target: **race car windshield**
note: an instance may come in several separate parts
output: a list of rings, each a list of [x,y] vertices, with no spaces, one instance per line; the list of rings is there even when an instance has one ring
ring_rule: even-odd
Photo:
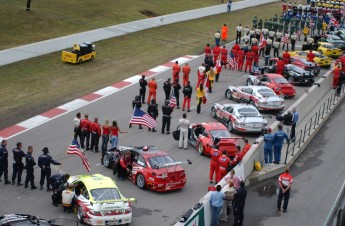
[[[210,130],[210,133],[213,138],[230,138],[231,136],[230,132],[227,130]]]
[[[258,90],[258,93],[263,96],[266,97],[270,97],[275,95],[276,94],[272,91],[268,89],[262,89]]]
[[[279,84],[286,84],[289,82],[284,78],[274,78],[274,81]]]
[[[251,117],[252,116],[258,116],[258,112],[254,109],[250,108],[241,108],[243,109],[239,109],[238,111],[241,116]]]
[[[115,188],[101,188],[97,189],[93,189],[90,191],[92,196],[95,201],[108,201],[120,199],[121,197],[117,189]]]
[[[154,168],[158,167],[159,168],[170,167],[165,165],[167,164],[176,162],[169,156],[165,155],[166,156],[158,156],[152,157],[148,159],[151,166]]]

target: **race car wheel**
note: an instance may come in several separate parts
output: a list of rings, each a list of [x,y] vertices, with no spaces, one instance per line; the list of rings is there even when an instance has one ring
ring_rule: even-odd
[[[84,220],[82,208],[79,206],[78,207],[77,212],[77,216],[79,223],[84,224]]]
[[[255,107],[256,107],[256,105],[254,101],[252,100],[251,99],[250,104]]]
[[[136,182],[137,186],[141,189],[145,189],[145,179],[143,175],[142,174],[138,174],[136,178]]]
[[[211,110],[211,115],[214,119],[215,118],[217,117],[216,112],[216,111],[215,107],[212,107]]]
[[[227,126],[227,127],[230,133],[233,129],[233,124],[231,120],[230,119],[228,123]]]
[[[247,83],[246,81],[247,85],[253,85],[253,81],[251,79],[247,79]]]
[[[81,64],[82,63],[82,59],[79,59],[78,63]]]
[[[204,153],[204,147],[202,143],[200,142],[198,145],[198,153],[201,155],[205,154]]]
[[[107,154],[105,154],[103,158],[103,164],[106,168],[110,168],[110,156]]]
[[[232,99],[232,91],[229,89],[227,89],[225,93],[226,98],[228,99]]]
[[[94,56],[91,56],[90,61],[93,61],[94,60]]]

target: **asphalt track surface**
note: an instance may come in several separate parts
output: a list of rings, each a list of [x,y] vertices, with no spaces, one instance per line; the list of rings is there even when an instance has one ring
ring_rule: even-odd
[[[343,133],[345,125],[343,118],[345,111],[344,99],[330,118],[320,130],[291,168],[291,173],[294,178],[294,182],[292,186],[292,190],[287,213],[278,212],[276,207],[278,183],[277,182],[277,177],[264,181],[249,187],[244,215],[245,215],[244,225],[287,226],[295,225],[312,226],[323,224],[334,202],[345,179],[345,159],[344,150],[345,142]],[[223,223],[221,226],[232,225]]]
[[[119,145],[154,145],[164,150],[176,160],[184,160],[189,159],[194,163],[184,167],[188,178],[186,186],[181,190],[165,193],[161,193],[145,190],[141,190],[129,181],[116,181],[124,196],[137,198],[138,202],[133,206],[133,220],[131,226],[173,225],[185,211],[193,206],[207,191],[209,184],[208,178],[209,168],[209,159],[204,156],[200,156],[195,149],[191,147],[187,150],[181,150],[177,148],[177,142],[173,140],[172,135],[160,135],[161,121],[161,110],[158,120],[158,133],[147,132],[147,129],[139,130],[137,125],[128,130],[128,124],[132,112],[131,101],[138,92],[138,83],[114,94],[43,124],[12,138],[8,140],[8,150],[12,151],[17,141],[22,141],[25,152],[28,145],[33,145],[35,160],[40,155],[43,147],[48,146],[54,159],[63,163],[61,167],[53,166],[52,173],[69,173],[70,175],[85,174],[86,172],[78,156],[66,156],[66,150],[72,139],[73,131],[72,120],[77,112],[88,113],[91,119],[97,116],[102,124],[105,118],[112,120],[117,120],[121,129],[129,131],[127,135],[120,134]],[[25,213],[37,215],[47,219],[55,218],[70,219],[76,220],[75,215],[63,213],[62,207],[57,208],[51,205],[50,193],[38,190],[33,191],[10,185],[5,186],[2,182],[0,186],[1,191],[0,202],[0,215],[7,213]],[[210,110],[213,103],[229,103],[230,101],[225,98],[224,93],[228,85],[244,85],[248,75],[241,73],[227,70],[223,70],[220,77],[220,81],[214,85],[214,92],[210,94],[207,104],[202,106],[202,114],[196,114],[195,107],[187,117],[194,123],[215,121],[210,115]],[[112,177],[112,171],[99,164],[101,154],[86,151],[91,165],[91,173],[99,173]],[[162,88],[163,81],[172,76],[170,70],[156,76],[159,89],[157,97],[160,110],[164,99]],[[190,78],[193,87],[195,87],[197,67],[202,63],[204,57],[199,57],[189,62],[192,69]],[[177,123],[183,114],[182,110],[174,109],[172,121],[171,132],[177,127]],[[305,92],[306,87],[296,87],[297,93],[296,97],[285,101],[286,109]],[[36,186],[39,180],[39,169],[35,168]],[[9,177],[12,173],[12,168],[10,160]],[[252,136],[249,142],[253,142],[256,136]],[[71,221],[63,225],[74,225]],[[196,102],[194,98],[191,105],[195,106]],[[147,110],[147,104],[142,109]],[[326,73],[324,69],[321,74]],[[13,158],[11,153],[9,159]]]

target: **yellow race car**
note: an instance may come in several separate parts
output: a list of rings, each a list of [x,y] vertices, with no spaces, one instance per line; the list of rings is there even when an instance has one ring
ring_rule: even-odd
[[[74,44],[73,49],[71,52],[67,51],[62,51],[62,58],[61,56],[62,61],[71,63],[75,64],[79,63],[79,64],[85,61],[92,61],[96,56],[95,45],[89,42],[87,42],[85,43],[80,45],[76,44]]]
[[[341,49],[335,48],[333,44],[325,42],[318,42],[318,46],[317,51],[321,54],[329,57],[333,57],[336,58],[342,55],[343,53]]]
[[[314,62],[320,66],[320,67],[324,67],[329,68],[331,66],[332,60],[331,58],[323,55],[319,52],[315,51],[313,51],[314,56],[315,54]],[[293,51],[288,53],[290,53],[290,56],[298,56],[302,58],[307,58],[307,53],[308,55],[309,51]]]

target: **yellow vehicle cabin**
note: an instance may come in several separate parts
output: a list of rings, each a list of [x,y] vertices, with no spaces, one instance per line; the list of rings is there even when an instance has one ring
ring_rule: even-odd
[[[80,64],[81,63],[85,61],[91,61],[96,57],[95,44],[94,46],[91,42],[87,42],[80,45],[76,44],[74,44],[73,49],[71,52],[67,51],[62,51],[62,61],[75,64],[78,63]]]

